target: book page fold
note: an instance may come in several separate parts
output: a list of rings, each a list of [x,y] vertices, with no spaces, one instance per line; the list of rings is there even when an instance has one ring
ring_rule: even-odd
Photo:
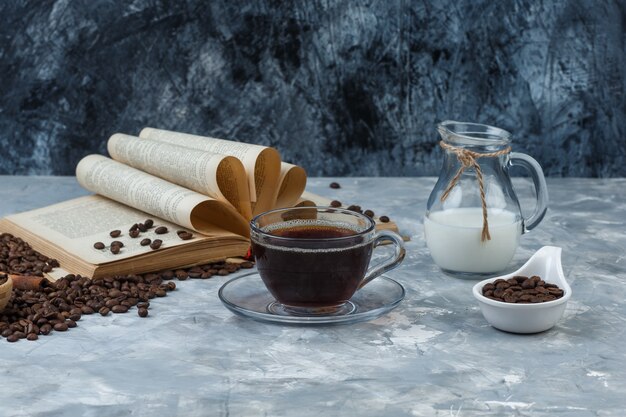
[[[274,207],[278,193],[281,166],[280,155],[277,150],[269,147],[213,138],[146,127],[140,132],[139,138],[168,143],[189,148],[231,156],[240,160],[243,164],[248,176],[248,182],[253,215],[266,211]]]
[[[80,161],[76,169],[77,181],[85,188],[90,191],[174,223],[202,233],[210,233],[217,228],[228,230],[245,237],[249,236],[249,228],[245,219],[239,215],[232,205],[220,201],[187,189],[103,156],[99,155],[88,155]]]
[[[209,152],[205,152],[161,142],[141,140],[137,137],[118,133],[110,137],[107,144],[107,149],[112,158],[117,161],[215,199],[230,203],[245,219],[249,220],[252,214],[245,170],[242,163],[235,157]]]
[[[275,207],[278,208],[289,207],[295,205],[302,194],[305,190],[307,177],[304,169],[298,166],[283,162],[281,164],[281,171],[279,181],[280,186],[276,200]]]

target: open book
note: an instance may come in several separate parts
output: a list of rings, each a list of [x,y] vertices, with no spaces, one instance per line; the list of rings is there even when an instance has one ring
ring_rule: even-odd
[[[249,248],[249,221],[256,214],[275,208],[302,205],[328,205],[330,201],[311,194],[303,195],[306,184],[306,174],[302,168],[281,161],[279,153],[273,148],[149,128],[144,128],[138,137],[117,133],[108,140],[107,147],[111,158],[100,155],[89,155],[81,160],[76,169],[77,180],[86,189],[96,194],[9,216],[0,221],[0,230],[23,238],[36,250],[59,260],[62,268],[70,272],[92,277],[116,274],[140,273],[169,268],[180,268],[238,256],[244,256]],[[134,236],[129,231],[150,218],[155,225]],[[140,243],[145,239],[163,241],[158,249]],[[124,245],[115,253],[110,249],[115,240]],[[193,236],[183,241],[178,235],[184,231]],[[156,234],[159,226],[167,227],[167,233]],[[120,235],[113,238],[108,233],[119,229]],[[96,242],[104,243],[104,248],[93,247]]]

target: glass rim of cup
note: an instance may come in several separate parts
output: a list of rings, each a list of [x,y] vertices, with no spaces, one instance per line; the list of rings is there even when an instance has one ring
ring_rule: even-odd
[[[329,206],[307,206],[305,207],[289,207],[273,209],[259,214],[253,217],[250,222],[250,226],[252,230],[251,238],[254,233],[278,240],[291,241],[296,240],[312,242],[317,241],[324,241],[328,242],[337,241],[342,241],[369,234],[375,231],[376,224],[374,220],[368,216],[358,212],[346,209]],[[323,238],[299,238],[280,236],[263,230],[258,224],[258,219],[264,216],[280,212],[295,211],[303,211],[315,209],[317,212],[330,213],[341,213],[365,220],[369,225],[361,231],[354,231],[354,233],[346,236]]]

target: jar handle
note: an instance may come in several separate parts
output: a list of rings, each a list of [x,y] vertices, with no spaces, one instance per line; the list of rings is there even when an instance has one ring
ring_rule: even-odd
[[[533,214],[529,217],[524,219],[524,227],[522,232],[525,233],[536,227],[542,220],[546,214],[548,203],[548,193],[546,181],[541,167],[535,159],[528,155],[511,151],[509,163],[512,166],[520,166],[526,169],[531,175],[532,180],[534,184],[537,202]]]
[[[387,230],[378,231],[374,239],[374,249],[379,246],[384,242],[390,242],[394,247],[394,253],[390,256],[374,267],[369,268],[365,276],[357,288],[360,289],[375,278],[396,267],[402,262],[405,256],[406,252],[403,239],[395,232]]]

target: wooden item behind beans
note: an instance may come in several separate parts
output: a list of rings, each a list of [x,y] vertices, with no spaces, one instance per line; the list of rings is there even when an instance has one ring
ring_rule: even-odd
[[[2,284],[0,284],[0,313],[4,309],[11,297],[13,285],[12,280],[10,276],[7,276],[6,282]]]

